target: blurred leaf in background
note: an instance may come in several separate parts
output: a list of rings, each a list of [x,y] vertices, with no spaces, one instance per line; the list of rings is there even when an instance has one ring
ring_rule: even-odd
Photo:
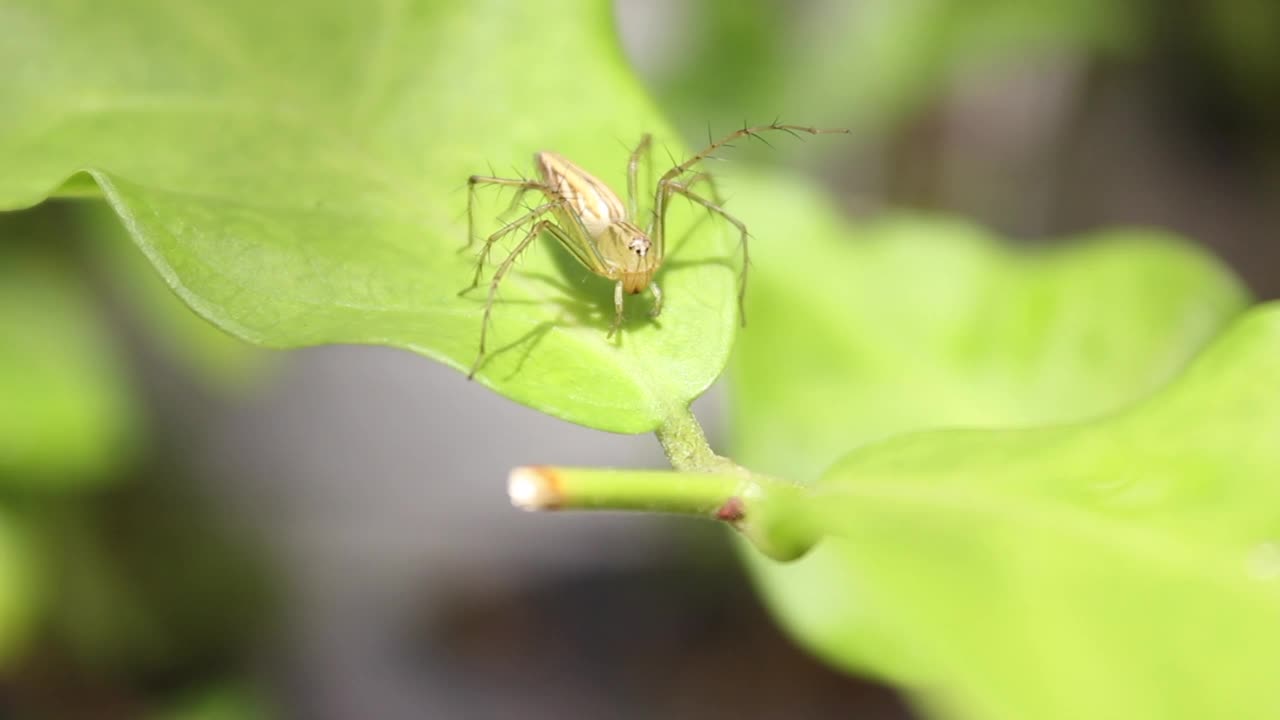
[[[29,522],[20,513],[0,506],[0,670],[9,670],[29,650],[35,631],[35,623],[39,617],[44,590],[41,584],[38,549]]]
[[[44,572],[50,586],[59,589],[45,604],[49,657],[60,664],[65,683],[105,681],[108,687],[146,687],[162,681],[167,687],[184,688],[246,669],[247,661],[268,642],[274,588],[267,558],[253,536],[237,532],[216,514],[217,506],[191,487],[181,465],[154,465],[141,471],[131,485],[89,502],[48,507],[38,515],[44,522]]]
[[[0,215],[0,484],[39,490],[52,487],[81,487],[105,482],[137,451],[142,432],[140,414],[130,381],[121,364],[116,345],[102,324],[104,317],[78,271],[71,246],[78,231],[58,207]]]
[[[787,182],[736,175],[727,190],[759,237],[779,240],[755,243],[748,313],[753,323],[740,339],[734,367],[735,442],[753,468],[811,481],[853,445],[927,427],[1008,427],[1085,419],[1122,408],[1170,380],[1249,300],[1248,293],[1226,268],[1189,242],[1155,230],[1115,229],[1078,238],[1063,249],[1018,249],[967,221],[938,215],[899,213],[864,221],[847,222],[818,188],[795,176]]]
[[[190,313],[137,256],[113,217],[104,227],[100,210],[59,202],[0,216],[0,473],[0,659],[5,671],[4,706],[30,717],[75,714],[97,704],[153,707],[166,693],[150,697],[142,690],[160,677],[177,687],[243,671],[243,653],[254,649],[269,586],[249,537],[230,542],[207,503],[189,493],[180,462],[146,483],[137,482],[153,472],[154,457],[172,438],[149,427],[149,410],[130,368],[134,349],[120,328],[134,321],[158,344],[180,343],[184,349],[170,354],[173,364],[194,366],[191,379],[214,377],[220,389],[241,384],[258,364],[247,345],[223,334]]]
[[[174,702],[171,706],[147,715],[146,720],[264,720],[279,716],[253,690],[233,682],[212,685],[197,692],[192,692]]]
[[[960,77],[1012,62],[1025,63],[1040,58],[1130,54],[1147,43],[1146,5],[1138,0],[1030,0],[919,0],[783,3],[776,0],[703,0],[674,9],[691,28],[676,35],[685,45],[666,50],[683,61],[664,63],[650,73],[659,95],[681,118],[698,119],[685,128],[690,136],[700,137],[704,122],[720,128],[740,125],[744,117],[803,117],[806,122],[852,126],[863,141],[875,137],[937,97],[945,87]]]
[[[1240,282],[1203,252],[1159,232],[1116,229],[1060,250],[1013,251],[965,222],[905,215],[849,225],[799,181],[792,196],[779,199],[777,185],[742,177],[729,186],[742,208],[773,203],[789,212],[761,213],[752,222],[758,234],[789,237],[786,245],[758,244],[750,327],[740,340],[731,374],[733,456],[756,469],[811,481],[848,449],[873,442],[829,474],[815,502],[827,528],[852,540],[829,539],[796,563],[776,563],[746,552],[768,602],[797,639],[831,662],[918,688],[940,687],[967,717],[1087,717],[1115,713],[1125,717],[1202,717],[1213,702],[1234,699],[1255,718],[1266,705],[1256,682],[1280,659],[1259,651],[1226,660],[1251,627],[1267,638],[1280,618],[1270,591],[1241,573],[1245,560],[1270,538],[1266,479],[1280,463],[1266,454],[1276,421],[1265,400],[1247,403],[1240,387],[1268,386],[1267,361],[1278,367],[1273,321],[1257,321],[1232,335],[1183,385],[1153,406],[1170,409],[1057,430],[1029,431],[1002,445],[1003,435],[968,432],[873,444],[891,435],[932,427],[1000,428],[1087,421],[1116,411],[1164,386],[1247,304]],[[1096,516],[1061,506],[1083,496]],[[1215,634],[1217,613],[1241,620]],[[1160,632],[1172,633],[1186,645],[1160,645]],[[1203,502],[1209,517],[1181,524]],[[1080,697],[1070,702],[1058,695],[1076,686]],[[1184,592],[1185,602],[1161,602],[1172,592]]]
[[[65,484],[77,487],[107,482],[143,450],[147,433],[137,386],[123,354],[126,339],[118,336],[123,316],[140,327],[149,342],[165,349],[176,366],[190,368],[189,377],[207,379],[226,389],[242,385],[257,375],[264,356],[245,343],[222,333],[190,312],[168,289],[128,241],[116,218],[94,205],[60,202],[21,212],[0,214],[0,388],[0,482],[36,489]]]
[[[1217,159],[1227,157],[1243,166],[1251,177],[1264,181],[1266,197],[1272,200],[1271,217],[1275,219],[1280,171],[1280,55],[1274,38],[1280,29],[1280,4],[1266,0],[1242,0],[1226,3],[1201,0],[1168,7],[1158,27],[1160,31],[1156,59],[1166,75],[1162,88],[1188,116],[1182,124],[1196,134]]]
[[[755,219],[758,233],[788,232],[789,244],[759,248],[750,309],[754,325],[741,337],[731,376],[733,457],[759,470],[810,482],[853,447],[903,432],[940,427],[1010,427],[1086,419],[1124,406],[1165,382],[1246,303],[1247,295],[1231,275],[1194,249],[1141,232],[1117,233],[1109,241],[1051,253],[1021,253],[1001,247],[995,239],[961,221],[909,216],[847,225],[827,202],[798,190],[784,205],[795,213]],[[747,554],[760,575],[765,596],[799,640],[831,661],[899,679],[917,675],[892,633],[875,623],[879,616],[839,549],[825,545],[798,562],[780,565]],[[758,203],[756,185],[742,181],[732,191],[748,208]]]
[[[1280,398],[1259,388],[1280,387],[1280,303],[1251,310],[1221,334],[1177,381],[1129,411],[1090,423],[1014,431],[945,431],[902,436],[858,450],[826,474],[809,500],[810,520],[832,533],[823,550],[860,584],[851,592],[873,605],[876,625],[911,655],[918,690],[939,715],[990,720],[1114,718],[1275,718],[1280,712],[1274,677],[1280,665],[1280,521]],[[829,648],[874,665],[878,660],[846,634]]]

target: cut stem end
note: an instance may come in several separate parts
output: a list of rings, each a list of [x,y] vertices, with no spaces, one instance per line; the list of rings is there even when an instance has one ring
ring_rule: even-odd
[[[511,503],[517,508],[528,511],[538,511],[558,508],[564,503],[558,478],[555,472],[549,468],[537,466],[516,467],[511,471],[508,481],[508,492]]]

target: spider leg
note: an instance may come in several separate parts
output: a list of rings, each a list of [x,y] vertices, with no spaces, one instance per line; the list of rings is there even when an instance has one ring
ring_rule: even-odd
[[[674,180],[711,155],[721,148],[742,137],[756,137],[762,133],[770,131],[780,131],[792,134],[805,133],[813,135],[833,133],[850,133],[848,129],[823,129],[812,127],[784,124],[775,122],[768,125],[742,128],[718,140],[711,142],[703,149],[683,162],[675,165],[660,178],[659,185]]]
[[[521,241],[504,260],[494,274],[490,282],[489,291],[483,315],[479,352],[468,374],[468,379],[473,379],[485,355],[485,347],[492,308],[496,299],[498,287],[517,259],[532,243],[538,236],[541,231],[555,225],[549,220],[540,220],[532,226]]]
[[[715,180],[715,176],[711,173],[707,171],[699,171],[679,183],[687,189],[692,190],[697,183],[702,182],[706,183],[709,188],[710,199],[715,203],[719,205],[723,205],[725,201]]]
[[[468,234],[467,243],[464,249],[471,247],[475,240],[474,206],[477,187],[483,185],[505,186],[518,188],[516,195],[508,209],[508,212],[516,206],[527,191],[540,190],[553,199],[556,195],[551,189],[541,183],[524,179],[503,178],[491,176],[472,175],[468,179],[468,200],[467,205],[468,227]]]
[[[657,283],[651,281],[648,287],[654,298],[654,303],[650,313],[650,317],[658,317],[661,313],[663,301],[663,294]]]
[[[643,154],[646,164],[651,164],[652,136],[646,132],[630,155],[627,167],[627,184],[630,218],[637,218],[639,213],[637,186],[637,174],[639,162]]]
[[[710,142],[707,146],[683,162],[676,163],[658,179],[654,197],[652,235],[660,257],[664,250],[666,202],[674,191],[689,197],[689,186],[701,179],[696,174],[692,180],[681,184],[676,181],[703,160],[710,158],[718,150],[727,146],[733,141],[742,137],[755,137],[761,133],[772,131],[778,131],[796,135],[802,132],[814,135],[833,133],[850,133],[848,129],[823,129],[812,127],[784,124],[776,121],[768,125],[742,128],[718,140]],[[707,202],[701,203],[710,210],[713,206],[723,214],[717,192],[713,190],[716,201],[701,199]],[[684,188],[683,192],[674,190],[668,187],[674,183]],[[709,174],[706,179],[710,180]]]
[[[747,227],[743,222],[727,212],[720,204],[704,197],[690,190],[687,184],[671,181],[660,182],[659,197],[666,198],[673,194],[678,194],[718,215],[738,229],[740,236],[740,245],[742,253],[742,265],[738,298],[739,311],[741,323],[745,326],[746,321],[745,312],[745,296],[749,262],[748,240],[749,234]],[[660,220],[660,225],[665,223]]]
[[[611,329],[605,338],[611,338],[617,333],[621,326],[624,316],[624,285],[622,280],[618,280],[615,285],[614,293],[615,317]]]
[[[465,294],[478,286],[485,265],[488,260],[492,247],[496,242],[525,224],[562,205],[564,200],[556,200],[537,207],[499,229],[487,238],[478,257],[472,284],[458,293],[460,295]]]

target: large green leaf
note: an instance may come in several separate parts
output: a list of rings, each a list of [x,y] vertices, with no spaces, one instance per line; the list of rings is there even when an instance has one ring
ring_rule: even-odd
[[[127,314],[147,333],[148,342],[163,353],[172,364],[188,370],[195,376],[221,390],[232,391],[248,388],[266,369],[271,354],[224,332],[195,314],[177,298],[143,255],[136,250],[114,212],[101,203],[78,203],[70,212],[80,236],[78,249],[106,280],[112,294],[125,302]]]
[[[628,147],[644,132],[656,132],[660,149],[671,134],[620,58],[605,0],[438,2],[426,0],[378,3],[218,1],[85,3],[68,0],[1,0],[0,151],[6,166],[0,181],[0,208],[35,204],[51,193],[85,194],[87,177],[97,184],[160,274],[199,314],[237,335],[264,345],[286,347],[335,342],[376,343],[408,348],[464,370],[478,349],[483,294],[456,296],[470,281],[473,255],[465,253],[466,176],[494,167],[502,174],[528,171],[531,152],[557,149],[621,189]],[[733,237],[705,231],[688,239],[659,278],[668,299],[660,323],[646,319],[647,298],[635,303],[620,338],[605,340],[612,312],[611,288],[574,265],[546,238],[503,287],[493,326],[492,354],[476,379],[515,399],[566,419],[612,431],[645,432],[702,391],[722,369],[734,331],[734,269],[722,263],[698,263],[731,255]],[[486,202],[481,229],[494,227],[498,202]]]
[[[77,486],[107,480],[136,447],[139,434],[139,412],[113,346],[101,325],[101,318],[70,259],[65,240],[76,235],[75,225],[56,209],[0,214],[0,485],[32,487]]]
[[[1100,421],[1039,429],[995,431],[946,431],[900,436],[854,453],[824,476],[806,502],[807,520],[831,535],[826,541],[873,600],[876,622],[910,654],[929,690],[929,699],[951,716],[989,720],[1098,718],[1157,719],[1224,717],[1261,720],[1280,716],[1275,680],[1280,668],[1280,442],[1280,304],[1271,304],[1245,315],[1203,354],[1180,380],[1134,409]]]
[[[1120,408],[1165,383],[1246,302],[1244,290],[1221,266],[1189,245],[1150,231],[1112,231],[1060,250],[1013,251],[970,224],[904,215],[849,227],[819,195],[797,184],[741,182],[734,189],[734,205],[753,209],[767,202],[786,211],[747,216],[758,236],[786,236],[787,243],[755,243],[748,329],[743,333],[732,373],[734,457],[752,468],[810,482],[853,446],[894,434],[923,428],[1024,426],[1090,418]],[[920,664],[879,620],[879,611],[839,545],[825,544],[798,562],[780,564],[749,554],[767,600],[790,631],[806,646],[837,664],[902,680],[918,679]]]

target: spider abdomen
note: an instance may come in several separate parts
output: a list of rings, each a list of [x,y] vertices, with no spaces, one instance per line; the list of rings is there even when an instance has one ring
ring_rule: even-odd
[[[557,153],[544,151],[534,154],[535,165],[544,184],[555,192],[577,216],[586,230],[593,238],[598,237],[612,225],[627,220],[626,209],[619,197],[604,183],[573,163]]]

